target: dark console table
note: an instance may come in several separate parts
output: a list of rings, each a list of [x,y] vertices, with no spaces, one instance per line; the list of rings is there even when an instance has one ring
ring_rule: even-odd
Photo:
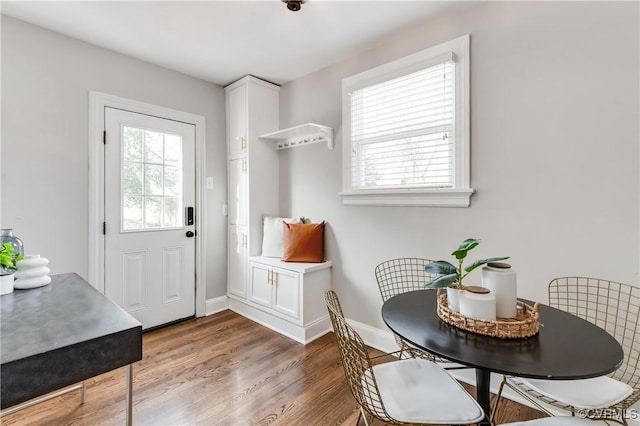
[[[36,401],[29,401],[51,392],[123,366],[127,366],[127,424],[132,425],[132,376],[131,365],[142,358],[142,328],[140,323],[114,303],[109,300],[76,274],[53,275],[50,284],[36,289],[18,290],[0,297],[1,374],[0,393],[0,407],[5,415],[50,398],[43,398]],[[69,390],[84,389],[83,383]]]

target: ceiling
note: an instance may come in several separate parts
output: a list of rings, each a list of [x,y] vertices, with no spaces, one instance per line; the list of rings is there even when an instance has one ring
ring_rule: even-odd
[[[407,1],[403,0],[381,1],[308,0],[299,12],[292,12],[279,0],[246,1],[242,0],[215,1],[12,1],[2,0],[2,13],[102,47],[224,86],[249,73],[279,84],[291,81],[375,46],[386,36],[402,28],[416,24],[444,12],[474,2],[440,1]]]

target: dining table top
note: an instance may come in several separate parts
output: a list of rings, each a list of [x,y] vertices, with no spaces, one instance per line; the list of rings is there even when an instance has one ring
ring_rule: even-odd
[[[473,333],[445,323],[437,315],[437,292],[433,290],[418,290],[393,296],[382,305],[382,318],[392,331],[417,347],[455,362],[487,371],[530,378],[549,379],[583,379],[605,375],[614,371],[621,365],[624,356],[623,349],[616,339],[600,327],[572,314],[540,303],[539,310],[540,332],[529,338],[505,339]]]

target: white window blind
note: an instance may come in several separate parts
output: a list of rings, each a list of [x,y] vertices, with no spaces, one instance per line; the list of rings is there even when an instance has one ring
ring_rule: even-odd
[[[455,137],[455,64],[450,58],[436,65],[384,82],[350,92],[351,112],[351,184],[353,190],[366,190],[396,188],[453,188],[455,184],[455,163],[454,159]]]

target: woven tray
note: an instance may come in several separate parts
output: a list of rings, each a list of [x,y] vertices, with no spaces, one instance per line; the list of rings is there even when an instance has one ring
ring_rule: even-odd
[[[506,339],[526,338],[534,335],[539,332],[539,304],[537,301],[533,307],[520,301],[517,302],[517,313],[515,318],[511,319],[501,318],[494,320],[490,320],[470,318],[453,311],[448,308],[447,296],[446,293],[438,294],[437,313],[442,321],[459,328],[479,334]]]

